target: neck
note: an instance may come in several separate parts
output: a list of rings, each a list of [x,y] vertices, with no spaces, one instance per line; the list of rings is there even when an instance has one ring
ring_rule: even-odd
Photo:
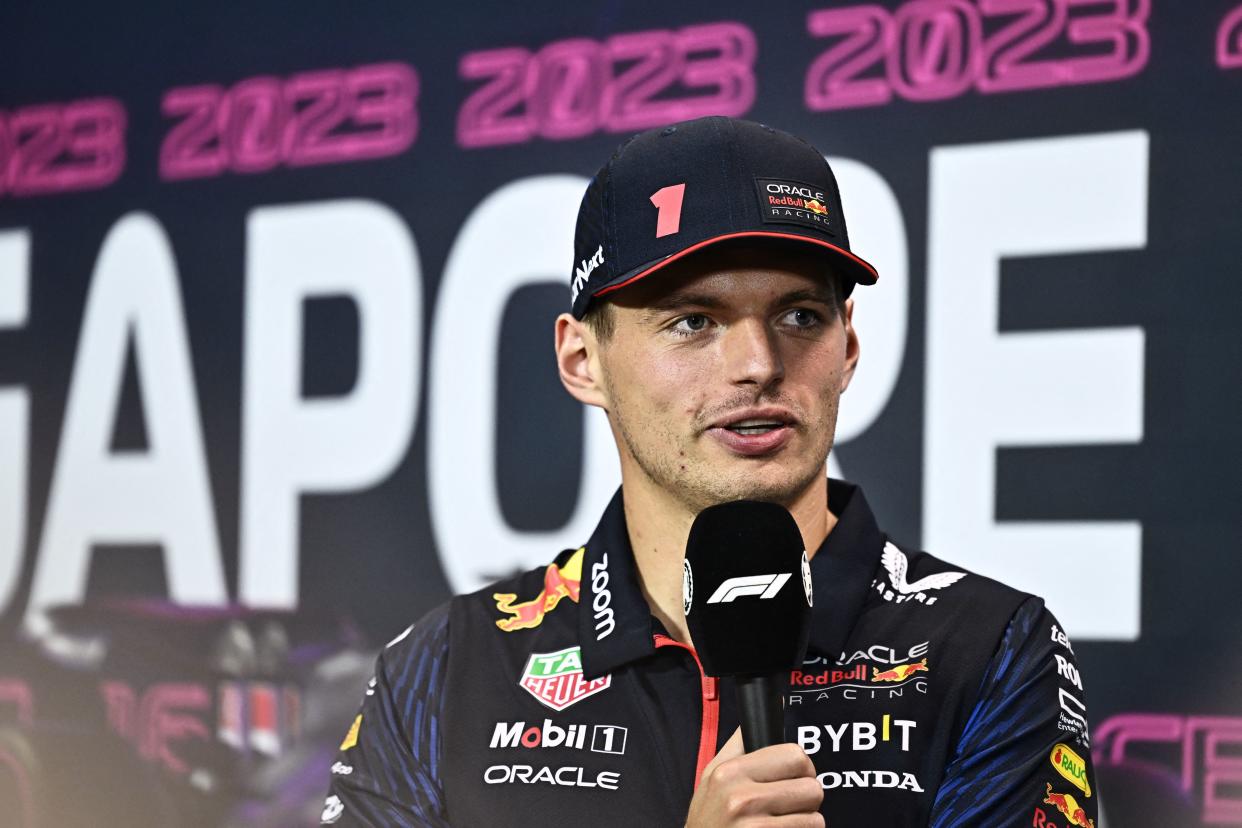
[[[623,475],[623,497],[628,533],[642,589],[652,613],[678,642],[691,643],[682,605],[682,573],[686,542],[696,513],[648,480],[632,480],[638,475]],[[836,523],[837,518],[827,509],[827,479],[822,475],[791,502],[782,504],[789,510],[800,530],[808,556],[812,558]]]

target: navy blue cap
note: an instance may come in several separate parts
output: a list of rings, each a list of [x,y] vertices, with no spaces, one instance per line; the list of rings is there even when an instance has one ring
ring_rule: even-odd
[[[576,224],[574,260],[570,276],[572,315],[581,320],[592,300],[622,288],[699,249],[725,240],[745,237],[790,240],[819,246],[844,278],[847,292],[856,284],[874,284],[879,276],[873,266],[851,252],[837,181],[823,155],[805,140],[757,122],[711,116],[644,131],[625,141],[591,181],[581,203]]]

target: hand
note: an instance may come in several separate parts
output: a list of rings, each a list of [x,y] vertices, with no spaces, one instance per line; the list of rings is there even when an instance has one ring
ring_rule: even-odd
[[[814,765],[802,748],[793,744],[773,745],[749,754],[745,754],[739,727],[704,770],[690,805],[686,828],[716,828],[720,826],[777,826],[783,828],[824,828],[825,822],[818,810],[823,798],[823,789],[816,779]]]

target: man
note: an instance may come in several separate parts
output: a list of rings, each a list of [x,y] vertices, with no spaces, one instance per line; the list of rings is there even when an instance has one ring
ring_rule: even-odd
[[[1069,642],[1039,599],[896,544],[880,531],[859,488],[824,476],[840,400],[859,361],[851,288],[877,281],[874,269],[851,252],[836,182],[821,153],[799,139],[757,123],[707,117],[643,133],[624,143],[589,185],[578,216],[571,311],[556,320],[556,355],[562,383],[574,398],[606,410],[621,459],[622,486],[584,547],[563,552],[549,565],[445,604],[387,645],[334,769],[324,822],[359,825],[825,825],[1093,825],[1096,812],[1082,687]],[[755,498],[785,505],[796,520],[811,559],[814,605],[807,662],[788,678],[785,743],[743,755],[732,681],[702,675],[681,607],[682,558],[691,521],[707,505]]]

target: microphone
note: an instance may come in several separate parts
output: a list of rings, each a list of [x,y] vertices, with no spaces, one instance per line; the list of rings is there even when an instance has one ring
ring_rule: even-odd
[[[789,672],[800,667],[808,645],[812,599],[810,570],[800,531],[788,510],[777,504],[742,500],[716,505],[703,510],[696,518],[689,533],[683,572],[683,607],[697,654],[706,675],[735,677],[744,747],[747,753],[784,741],[783,693]]]

